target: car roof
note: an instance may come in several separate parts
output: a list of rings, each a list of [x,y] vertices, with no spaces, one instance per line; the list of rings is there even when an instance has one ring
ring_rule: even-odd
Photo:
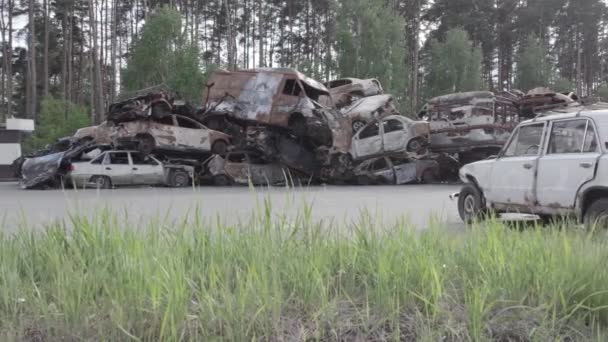
[[[564,108],[564,111],[559,111],[557,110],[529,120],[523,121],[522,124],[537,122],[542,122],[558,120],[573,118],[578,117],[587,117],[603,119],[602,121],[608,118],[608,107],[605,109],[596,109],[590,108],[591,106],[586,107],[578,107]]]

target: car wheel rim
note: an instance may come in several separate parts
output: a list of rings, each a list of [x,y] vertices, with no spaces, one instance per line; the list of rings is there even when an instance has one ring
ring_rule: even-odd
[[[467,218],[471,218],[474,217],[475,211],[475,200],[473,196],[472,195],[468,195],[464,200],[464,212]]]
[[[353,123],[353,129],[356,134],[360,129],[362,129],[364,127],[364,123],[362,122],[356,121],[358,122]]]

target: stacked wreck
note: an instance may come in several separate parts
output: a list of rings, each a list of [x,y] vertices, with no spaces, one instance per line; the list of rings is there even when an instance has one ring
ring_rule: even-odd
[[[497,93],[482,91],[445,95],[429,100],[414,120],[399,113],[393,96],[385,93],[379,81],[350,78],[320,83],[293,69],[262,68],[236,71],[218,70],[210,76],[206,88],[201,90],[203,107],[197,109],[175,99],[168,90],[161,88],[145,89],[110,106],[105,121],[96,126],[81,128],[73,135],[44,150],[15,161],[14,166],[25,188],[53,186],[69,183],[80,186],[106,187],[121,184],[141,184],[179,186],[194,184],[232,185],[237,184],[270,185],[322,182],[340,184],[394,184],[427,183],[455,179],[460,166],[498,153],[519,121],[539,115],[548,110],[575,108],[587,103],[570,94],[554,93],[547,89],[538,89],[526,95],[518,91]]]

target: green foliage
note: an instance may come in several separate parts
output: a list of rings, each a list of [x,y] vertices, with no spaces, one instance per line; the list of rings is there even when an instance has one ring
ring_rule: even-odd
[[[599,96],[602,101],[607,102],[608,102],[608,85],[606,84],[604,84],[596,90],[596,96]]]
[[[446,34],[445,41],[441,42],[434,39],[430,44],[430,55],[427,61],[426,67],[428,71],[425,84],[425,93],[427,97],[431,97],[451,93],[477,90],[481,90],[482,86],[481,67],[482,55],[481,50],[473,45],[467,32],[460,28],[449,30]]]
[[[123,90],[128,92],[161,84],[165,84],[168,88],[180,95],[184,99],[194,102],[199,102],[206,78],[201,69],[200,55],[198,47],[185,39],[182,35],[181,28],[181,14],[171,7],[160,7],[155,15],[150,17],[143,27],[140,38],[136,43],[126,68],[122,70],[122,80]]]
[[[576,88],[575,84],[570,80],[565,78],[559,77],[554,79],[551,83],[551,89],[557,92],[570,92],[575,90]]]
[[[527,39],[525,45],[521,50],[517,62],[517,66],[516,79],[515,83],[517,88],[525,92],[538,87],[546,87],[549,85],[552,72],[551,65],[547,59],[548,54],[543,42],[539,40],[536,36],[532,34]],[[558,86],[562,86],[565,84],[561,84]]]
[[[407,65],[407,55],[405,47],[405,36],[403,32],[405,25],[403,18],[385,4],[385,0],[341,0],[339,4],[336,48],[338,59],[337,74],[341,77],[378,78],[386,91],[394,95],[402,106],[406,104],[405,95],[408,87],[409,75],[409,69]]]
[[[57,141],[57,139],[73,135],[77,129],[91,125],[91,121],[88,108],[84,106],[71,103],[52,97],[47,97],[41,102],[40,119],[37,123],[35,134],[25,142],[25,150],[30,151],[42,148],[46,145]]]
[[[436,226],[422,233],[403,221],[392,226],[382,226],[383,219],[362,212],[361,219],[344,224],[313,220],[308,205],[288,216],[275,217],[269,200],[247,220],[232,226],[206,221],[197,210],[180,221],[155,218],[147,222],[105,211],[72,217],[65,224],[55,223],[35,232],[28,230],[0,235],[0,341],[30,339],[32,333],[52,342],[70,336],[71,340],[212,341],[284,341],[384,340],[429,341],[605,341],[608,318],[608,272],[603,271],[608,256],[607,239],[563,227],[513,229],[494,221],[472,227],[465,233],[447,234],[444,226]]]

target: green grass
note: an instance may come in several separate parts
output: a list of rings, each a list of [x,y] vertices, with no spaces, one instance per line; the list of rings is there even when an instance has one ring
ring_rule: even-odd
[[[440,224],[421,234],[404,222],[388,226],[377,226],[378,218],[363,213],[359,222],[343,225],[313,221],[309,207],[304,207],[294,221],[274,216],[268,202],[249,221],[235,226],[206,223],[193,212],[189,222],[171,224],[164,220],[151,221],[145,230],[122,222],[123,215],[101,210],[94,218],[73,217],[71,222],[50,224],[43,232],[27,230],[0,236],[0,340],[53,341],[57,340],[156,341],[198,340],[268,341],[339,340],[472,341],[554,341],[605,340],[608,317],[608,246],[606,240],[571,229],[539,228],[514,229],[495,222],[473,227],[465,233],[449,233]]]

